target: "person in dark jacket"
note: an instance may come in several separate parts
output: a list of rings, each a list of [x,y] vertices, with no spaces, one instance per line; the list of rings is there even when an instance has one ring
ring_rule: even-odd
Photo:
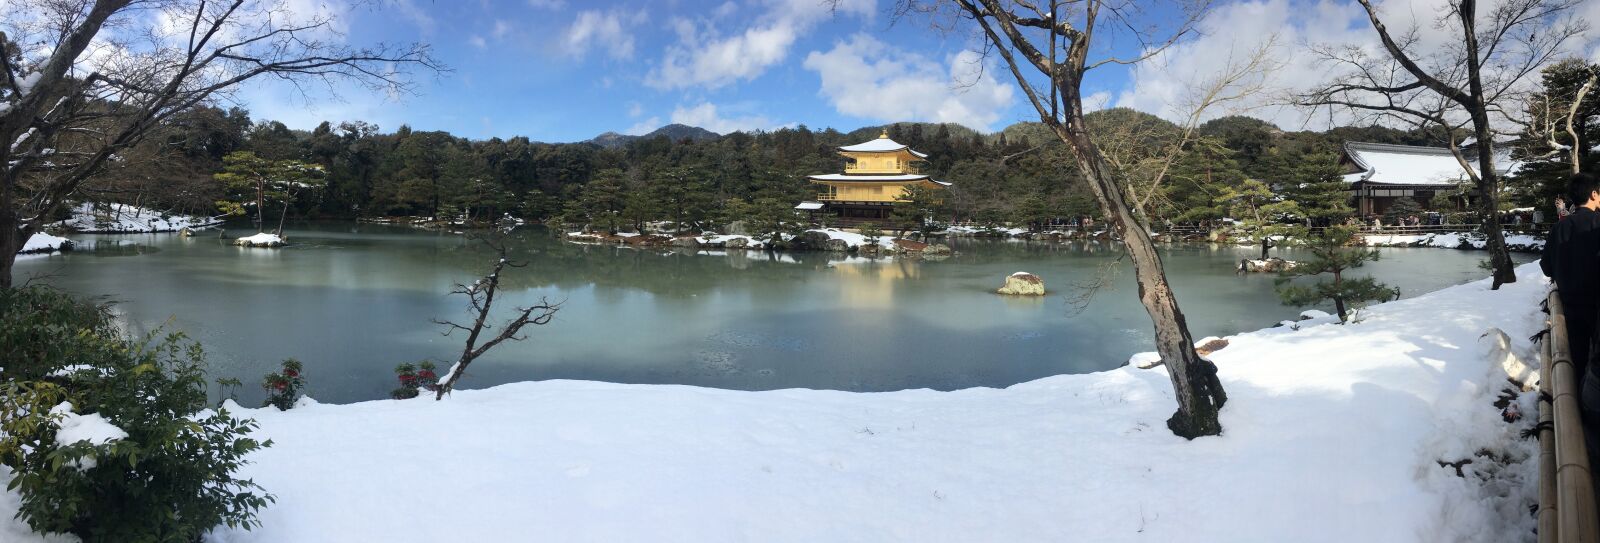
[[[1568,190],[1568,200],[1577,204],[1572,213],[1553,226],[1546,240],[1540,265],[1545,275],[1554,280],[1565,313],[1569,343],[1576,378],[1581,384],[1585,379],[1590,359],[1597,318],[1600,314],[1600,179],[1591,174],[1577,174],[1571,178]]]

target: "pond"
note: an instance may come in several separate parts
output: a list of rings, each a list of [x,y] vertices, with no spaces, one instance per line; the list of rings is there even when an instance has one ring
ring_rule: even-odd
[[[527,328],[527,341],[504,344],[474,364],[460,386],[477,388],[521,380],[582,379],[630,383],[667,383],[754,390],[798,387],[858,391],[1002,387],[1055,374],[1095,372],[1120,366],[1135,352],[1153,350],[1151,325],[1137,300],[1131,269],[1114,243],[1059,243],[954,239],[955,256],[942,261],[849,258],[821,253],[783,254],[747,251],[646,250],[564,243],[539,226],[515,230],[511,254],[528,265],[505,272],[500,312],[545,298],[563,305],[549,325]],[[132,332],[181,331],[205,345],[213,376],[242,379],[241,402],[260,403],[260,377],[291,356],[305,362],[311,397],[337,403],[386,398],[395,384],[394,365],[430,359],[447,368],[461,349],[462,334],[443,336],[434,319],[468,322],[465,298],[447,295],[455,282],[470,282],[491,265],[491,255],[480,243],[458,234],[352,222],[313,222],[286,231],[293,245],[279,249],[234,248],[211,231],[189,239],[170,234],[76,236],[82,249],[61,255],[26,257],[17,262],[18,282],[33,276],[74,293],[108,298]],[[1232,268],[1257,249],[1218,245],[1164,246],[1163,260],[1196,339],[1269,327],[1302,311],[1279,304],[1270,274],[1239,275]],[[1362,269],[1410,296],[1483,277],[1480,251],[1382,248],[1383,259]],[[1021,270],[1042,276],[1050,295],[1031,299],[994,295],[1006,276]],[[246,232],[242,223],[229,230],[230,238]]]

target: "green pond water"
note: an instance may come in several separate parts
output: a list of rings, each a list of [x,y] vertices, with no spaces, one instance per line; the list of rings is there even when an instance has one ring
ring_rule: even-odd
[[[869,391],[926,388],[1002,387],[1055,374],[1093,372],[1121,366],[1135,352],[1153,350],[1151,326],[1136,298],[1131,269],[1113,243],[1055,243],[951,239],[958,254],[943,261],[850,258],[822,253],[780,254],[750,251],[645,250],[563,243],[538,226],[513,232],[513,256],[529,265],[506,273],[498,307],[502,314],[543,297],[564,304],[551,324],[527,328],[527,341],[504,344],[474,364],[461,385],[473,389],[521,380],[572,379],[694,385],[738,389],[812,388]],[[337,403],[385,398],[394,387],[393,366],[431,358],[443,369],[460,352],[462,334],[445,337],[432,319],[469,320],[464,297],[446,295],[455,282],[470,282],[492,262],[487,249],[461,235],[382,225],[324,222],[295,225],[285,233],[294,245],[279,249],[234,248],[212,231],[190,239],[171,234],[79,235],[81,250],[59,255],[24,257],[18,264],[18,281],[33,277],[71,291],[116,301],[115,310],[133,332],[180,330],[205,345],[213,376],[243,379],[242,402],[260,402],[259,378],[287,357],[305,362],[311,397]],[[1167,271],[1196,338],[1255,330],[1295,316],[1303,309],[1280,305],[1268,274],[1236,275],[1234,264],[1257,250],[1230,246],[1182,245],[1163,247]],[[1480,278],[1484,253],[1441,249],[1382,249],[1383,259],[1362,269],[1411,296]],[[1038,299],[994,295],[1006,276],[1019,270],[1042,276],[1051,294]],[[1081,306],[1083,286],[1106,274],[1112,279]],[[246,234],[245,225],[234,225],[229,237]]]

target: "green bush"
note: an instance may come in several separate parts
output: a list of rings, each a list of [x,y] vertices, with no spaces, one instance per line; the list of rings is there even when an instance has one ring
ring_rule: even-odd
[[[182,335],[150,336],[134,342],[116,333],[104,308],[82,303],[54,290],[32,287],[0,291],[0,350],[7,357],[0,384],[0,461],[14,472],[8,488],[22,495],[19,516],[38,532],[70,532],[85,541],[195,541],[217,525],[248,528],[259,524],[254,514],[273,499],[252,482],[233,476],[249,453],[269,444],[246,437],[255,427],[253,420],[232,418],[226,410],[207,410],[203,355],[198,345],[183,340]],[[115,427],[107,440],[62,442],[63,424],[101,421]],[[52,341],[48,346],[17,342]]]

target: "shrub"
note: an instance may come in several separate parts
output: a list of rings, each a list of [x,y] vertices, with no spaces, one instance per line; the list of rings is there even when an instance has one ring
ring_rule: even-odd
[[[1281,301],[1286,305],[1303,307],[1331,301],[1342,324],[1350,321],[1350,313],[1363,307],[1369,302],[1381,302],[1399,298],[1399,290],[1380,283],[1370,277],[1351,278],[1343,275],[1353,269],[1361,267],[1367,262],[1379,260],[1379,254],[1376,250],[1348,247],[1357,232],[1349,227],[1328,227],[1315,236],[1300,230],[1293,236],[1302,242],[1311,253],[1313,258],[1285,270],[1275,282]],[[1293,280],[1300,277],[1321,277],[1325,275],[1331,278],[1307,284],[1296,284]]]
[[[417,397],[422,389],[435,393],[438,389],[436,367],[432,362],[424,361],[417,364],[404,363],[399,365],[394,369],[400,386],[391,392],[391,397],[395,399],[408,399]]]
[[[36,531],[72,533],[85,541],[195,541],[217,525],[247,528],[258,525],[255,513],[273,500],[256,483],[233,477],[249,453],[267,445],[248,437],[256,423],[232,417],[226,410],[207,410],[203,352],[178,334],[129,340],[114,332],[104,308],[82,303],[55,291],[34,287],[0,292],[0,352],[8,356],[0,388],[0,462],[14,470],[8,488],[21,494],[18,516]],[[43,347],[14,343],[44,337],[62,344]],[[19,315],[17,308],[29,308],[37,313]]]
[[[263,376],[262,387],[267,393],[267,397],[262,407],[272,406],[282,410],[291,409],[299,398],[301,389],[306,385],[302,372],[303,366],[298,360],[291,358],[283,361],[280,371]]]

